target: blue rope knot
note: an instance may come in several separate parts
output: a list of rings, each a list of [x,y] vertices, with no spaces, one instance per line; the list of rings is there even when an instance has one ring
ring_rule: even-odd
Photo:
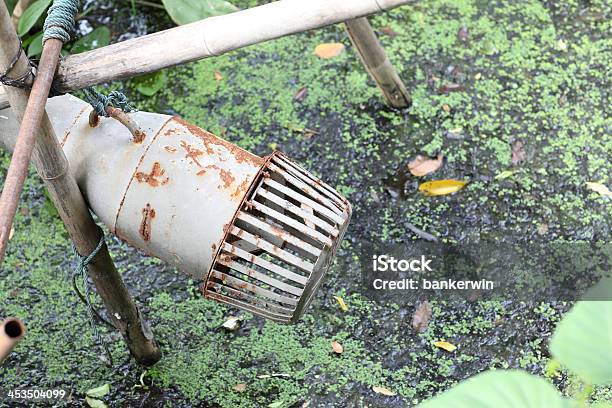
[[[88,101],[99,116],[108,117],[106,109],[109,106],[122,109],[126,113],[136,111],[130,104],[127,97],[122,92],[116,91],[112,91],[107,96],[91,88],[88,88],[83,90]]]
[[[49,9],[47,13],[47,17],[44,24],[43,45],[46,40],[53,38],[57,39],[66,44],[71,38],[70,32],[74,29],[75,23],[74,17],[78,11],[80,4],[80,0],[54,0],[53,4]]]

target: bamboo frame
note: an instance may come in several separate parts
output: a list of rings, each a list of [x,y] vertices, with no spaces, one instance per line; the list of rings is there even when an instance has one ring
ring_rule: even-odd
[[[50,196],[75,246],[80,254],[89,254],[96,248],[100,239],[100,229],[95,223],[75,180],[68,169],[68,162],[57,140],[51,123],[43,109],[42,119],[33,153],[33,161],[48,190]],[[88,271],[107,309],[109,317],[115,326],[122,334],[132,354],[139,363],[151,366],[161,358],[161,352],[150,331],[147,324],[142,318],[121,277],[114,266],[107,249],[104,244],[102,248],[89,266]],[[20,44],[4,2],[0,2],[0,67],[6,67],[15,55]],[[5,90],[16,118],[21,122],[29,97],[29,91],[8,86]],[[13,71],[23,73],[30,68],[27,58],[22,54]],[[8,140],[9,144],[15,140]]]
[[[118,80],[153,72],[166,68],[197,60],[220,55],[237,49],[288,35],[319,28],[372,14],[413,2],[414,0],[312,0],[306,2],[300,0],[281,0],[271,3],[225,15],[205,19],[201,21],[103,47],[87,52],[70,56],[61,61],[54,83],[54,90],[65,93],[114,80]]]

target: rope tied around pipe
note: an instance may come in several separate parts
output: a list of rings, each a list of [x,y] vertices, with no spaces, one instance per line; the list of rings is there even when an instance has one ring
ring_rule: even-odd
[[[102,230],[100,230],[101,237],[96,247],[89,255],[85,256],[80,255],[73,243],[73,249],[74,254],[77,258],[77,264],[74,272],[72,276],[73,288],[82,301],[86,304],[90,324],[92,328],[94,338],[97,343],[102,346],[108,359],[107,363],[111,368],[113,365],[112,356],[105,341],[102,338],[97,328],[95,320],[96,316],[108,325],[114,328],[110,323],[101,317],[92,304],[90,298],[91,286],[89,283],[87,271],[88,266],[101,250],[105,243],[105,236]],[[78,277],[82,279],[84,290],[84,295],[78,288],[77,281]]]
[[[112,91],[107,96],[99,92],[92,88],[87,88],[83,90],[87,100],[92,106],[96,113],[100,116],[105,117],[110,117],[105,108],[111,106],[120,109],[127,113],[134,112],[135,110],[130,104],[125,94],[118,91]]]
[[[79,9],[80,5],[80,0],[54,0],[53,4],[49,9],[43,27],[44,32],[42,40],[43,44],[49,39],[57,39],[63,42],[64,44],[70,41],[71,37],[70,33],[74,30],[75,22],[75,16]]]

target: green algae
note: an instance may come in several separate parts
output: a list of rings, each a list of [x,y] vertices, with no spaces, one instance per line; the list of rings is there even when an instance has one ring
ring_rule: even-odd
[[[372,18],[374,28],[389,26],[397,36],[381,36],[381,41],[412,94],[413,104],[405,113],[387,110],[376,87],[360,66],[340,26],[280,39],[167,71],[168,87],[147,100],[131,92],[140,109],[173,113],[261,155],[279,147],[352,199],[356,212],[348,237],[397,243],[411,236],[406,221],[451,242],[484,232],[535,237],[538,224],[548,224],[547,238],[590,240],[610,237],[610,202],[585,188],[586,180],[610,184],[612,144],[608,94],[612,51],[610,8],[605,1],[552,3],[533,1],[434,1],[407,6]],[[226,332],[220,326],[232,310],[200,298],[191,282],[177,277],[179,286],[144,288],[137,273],[175,273],[113,240],[112,252],[142,305],[164,350],[164,359],[145,374],[144,381],[152,390],[173,390],[170,404],[232,407],[289,406],[309,401],[347,406],[410,406],[485,368],[519,367],[542,375],[548,362],[547,337],[567,306],[546,303],[532,307],[494,302],[475,304],[465,308],[435,302],[431,325],[420,335],[409,331],[413,305],[378,304],[359,295],[359,270],[348,261],[358,261],[358,243],[344,241],[340,260],[302,324],[282,326],[245,315],[244,325],[236,332]],[[17,349],[18,356],[0,369],[1,385],[63,386],[72,390],[76,401],[82,401],[84,390],[108,382],[112,384],[112,400],[117,407],[147,396],[146,391],[136,387],[142,370],[128,361],[121,338],[102,329],[121,370],[108,370],[100,360],[101,349],[93,343],[84,308],[71,293],[69,240],[45,200],[40,183],[31,174],[23,197],[29,214],[19,214],[0,282],[0,314],[23,317],[30,333]],[[456,178],[472,181],[459,195],[435,199],[423,197],[415,190],[419,181],[399,176],[410,158],[419,153],[433,154],[444,152],[445,167],[428,178]],[[348,47],[337,59],[319,60],[312,52],[318,43],[340,41]],[[529,159],[517,170],[510,162],[512,142],[523,141]],[[431,342],[444,338],[460,346],[453,355],[434,348]],[[445,94],[438,91],[443,84],[461,82],[466,90]],[[383,397],[370,391],[373,385],[384,386],[398,393],[397,397]],[[611,389],[602,387],[594,391],[593,400],[610,401]],[[343,295],[349,306],[348,313],[339,311],[331,294]],[[343,355],[333,354],[330,344],[334,339],[345,346]],[[516,171],[507,181],[493,178],[505,169]],[[556,381],[569,395],[575,391],[571,382]],[[521,331],[512,348],[504,337]],[[464,25],[469,31],[465,42],[456,35]],[[296,101],[296,91],[305,86],[308,96]],[[244,393],[232,389],[238,383],[247,384]],[[319,132],[311,136],[303,129]]]

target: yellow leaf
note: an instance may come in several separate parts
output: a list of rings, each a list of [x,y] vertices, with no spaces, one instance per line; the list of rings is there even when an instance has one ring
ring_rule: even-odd
[[[325,59],[329,59],[338,56],[344,50],[345,46],[340,43],[325,43],[323,44],[319,44],[315,49],[314,53],[320,58]]]
[[[458,348],[454,345],[448,342],[444,341],[437,341],[433,343],[435,347],[441,348],[449,352],[452,352]]]
[[[348,311],[348,307],[342,297],[336,296],[334,296],[334,297],[338,303],[342,311],[346,312]]]
[[[586,182],[587,187],[596,192],[604,196],[608,197],[612,196],[612,192],[604,185],[599,183],[591,182]]]
[[[384,387],[374,386],[373,385],[372,390],[377,393],[388,396],[395,396],[396,394],[396,393]]]
[[[430,196],[434,196],[445,195],[451,194],[463,188],[467,183],[463,181],[457,180],[437,180],[423,183],[419,186],[419,190],[426,195]]]
[[[222,80],[223,78],[223,77],[219,71],[215,71],[214,74],[215,79],[217,82]]]
[[[9,234],[9,239],[8,237],[9,242],[13,237],[14,233],[15,232],[14,227],[11,227]]]
[[[338,354],[342,354],[343,352],[343,346],[339,343],[335,341],[331,341],[331,346],[334,352]]]
[[[419,155],[414,159],[408,163],[408,168],[411,174],[418,177],[426,175],[435,171],[441,167],[443,161],[443,157],[442,153],[439,153],[436,159],[432,159]]]

